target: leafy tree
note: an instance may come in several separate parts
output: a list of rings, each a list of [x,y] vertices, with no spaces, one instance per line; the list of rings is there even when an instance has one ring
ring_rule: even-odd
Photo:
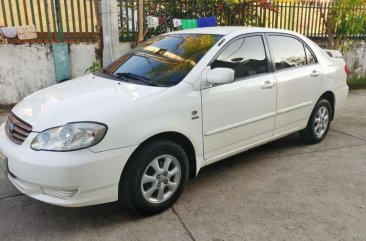
[[[344,51],[347,47],[347,45],[351,42],[349,36],[355,35],[356,36],[362,33],[366,33],[366,12],[363,6],[366,2],[363,0],[334,0],[332,7],[329,11],[327,19],[325,21],[326,28],[328,36],[328,48],[338,48]],[[324,13],[323,16],[324,19]]]

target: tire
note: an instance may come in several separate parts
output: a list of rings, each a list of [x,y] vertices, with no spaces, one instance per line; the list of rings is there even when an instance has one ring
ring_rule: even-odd
[[[309,144],[315,144],[320,142],[324,139],[327,134],[329,130],[332,118],[332,108],[328,100],[324,99],[320,99],[315,106],[309,119],[307,126],[304,130],[300,131],[300,135],[305,142]]]
[[[145,214],[153,214],[161,212],[167,209],[174,204],[181,194],[188,180],[189,172],[189,163],[187,154],[181,146],[171,141],[165,140],[151,142],[146,144],[135,153],[129,161],[122,175],[120,185],[120,199],[130,207],[139,212]]]

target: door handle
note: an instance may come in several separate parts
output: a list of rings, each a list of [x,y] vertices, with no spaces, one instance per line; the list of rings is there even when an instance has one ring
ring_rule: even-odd
[[[269,89],[275,86],[275,83],[270,81],[265,81],[263,85],[260,87],[263,89]]]
[[[313,70],[311,74],[311,77],[318,77],[320,74],[320,72],[316,70]]]

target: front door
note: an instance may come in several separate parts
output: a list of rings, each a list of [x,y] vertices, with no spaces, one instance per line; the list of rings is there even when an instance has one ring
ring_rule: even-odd
[[[232,68],[235,72],[235,79],[234,83],[213,86],[202,90],[203,131],[204,143],[204,156],[208,164],[234,152],[238,152],[247,146],[271,137],[273,133],[276,111],[276,83],[273,73],[270,73],[267,49],[262,34],[237,38],[231,41],[211,64],[211,69],[220,67],[223,68]]]

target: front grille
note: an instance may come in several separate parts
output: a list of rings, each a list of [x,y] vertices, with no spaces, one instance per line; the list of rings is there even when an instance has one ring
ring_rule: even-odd
[[[28,136],[32,131],[32,126],[22,120],[18,117],[16,116],[12,113],[11,112],[7,119],[5,127],[6,134],[10,140],[19,145],[23,143]]]

